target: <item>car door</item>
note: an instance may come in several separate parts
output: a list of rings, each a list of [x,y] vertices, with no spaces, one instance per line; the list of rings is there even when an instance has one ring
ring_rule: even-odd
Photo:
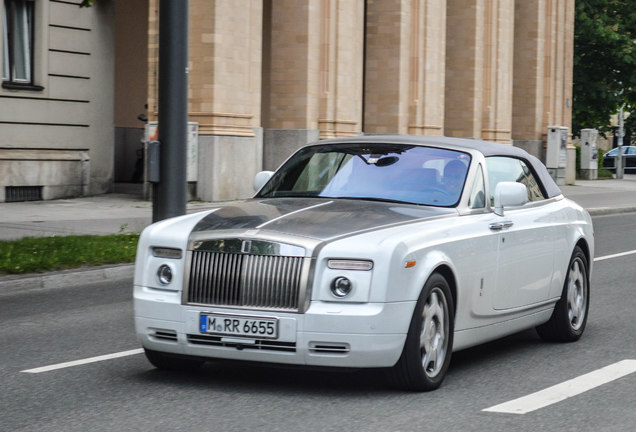
[[[518,208],[506,209],[503,217],[493,213],[488,226],[498,237],[497,270],[493,308],[497,310],[511,309],[539,303],[548,299],[552,279],[554,260],[554,242],[556,229],[548,212],[549,205],[543,202],[545,198],[538,181],[524,161],[509,157],[488,157],[486,161],[491,198],[497,183],[501,181],[517,181],[526,185],[528,192],[528,203]]]

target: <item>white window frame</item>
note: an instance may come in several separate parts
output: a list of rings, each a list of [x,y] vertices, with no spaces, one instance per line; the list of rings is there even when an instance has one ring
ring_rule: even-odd
[[[33,0],[2,0],[2,18],[0,22],[2,33],[2,88],[23,88],[39,90],[43,88],[34,85],[35,77],[34,59],[36,55],[35,51],[36,29],[38,18],[38,3]],[[20,43],[16,44],[9,36],[9,32],[20,35]],[[22,20],[21,27],[22,31],[18,33],[15,29],[17,20]],[[16,60],[16,48],[21,51],[21,60]],[[17,10],[23,12],[20,17],[16,15]],[[17,5],[22,7],[16,9]],[[12,18],[9,14],[14,14]]]

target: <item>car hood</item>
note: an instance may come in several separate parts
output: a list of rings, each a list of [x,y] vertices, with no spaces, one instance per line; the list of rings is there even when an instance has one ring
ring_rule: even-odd
[[[357,232],[387,227],[393,225],[437,217],[458,214],[454,208],[442,208],[363,200],[315,198],[269,198],[267,199],[253,199],[221,207],[203,218],[193,229],[193,233],[222,230],[262,230],[271,231],[323,240],[331,239]]]

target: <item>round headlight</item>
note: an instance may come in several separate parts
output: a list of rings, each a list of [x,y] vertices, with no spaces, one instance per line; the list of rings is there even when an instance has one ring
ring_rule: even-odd
[[[164,285],[167,285],[171,283],[173,276],[172,270],[171,269],[168,265],[164,264],[159,267],[159,268],[157,272],[157,276],[160,283]]]
[[[353,287],[352,283],[348,278],[344,277],[337,277],[332,281],[331,286],[331,291],[333,295],[339,298],[346,297],[351,292]]]

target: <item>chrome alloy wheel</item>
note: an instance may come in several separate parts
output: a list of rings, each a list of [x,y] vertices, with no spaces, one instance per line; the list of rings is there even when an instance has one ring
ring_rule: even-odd
[[[567,312],[569,321],[573,330],[578,330],[585,321],[585,316],[587,308],[588,293],[586,268],[580,257],[576,257],[571,264],[568,272],[567,299]]]
[[[422,312],[422,326],[420,336],[420,346],[422,365],[424,371],[428,377],[433,378],[439,373],[443,366],[447,354],[449,327],[449,317],[447,300],[444,294],[440,288],[434,287],[430,293],[427,299]]]

